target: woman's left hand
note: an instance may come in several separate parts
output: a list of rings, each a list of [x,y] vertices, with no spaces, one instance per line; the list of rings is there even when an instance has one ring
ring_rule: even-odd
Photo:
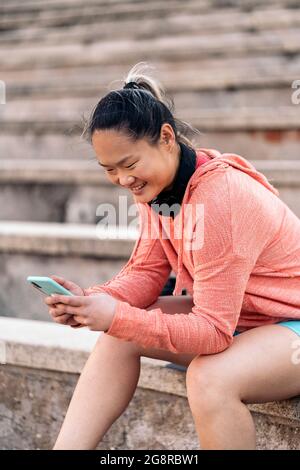
[[[52,317],[55,317],[57,322],[59,323],[59,317],[66,314],[73,315],[75,320],[83,326],[87,327],[93,331],[106,331],[109,329],[113,319],[117,300],[111,296],[105,293],[100,293],[95,295],[85,296],[70,296],[55,294],[48,297],[47,302],[48,306],[50,303]]]

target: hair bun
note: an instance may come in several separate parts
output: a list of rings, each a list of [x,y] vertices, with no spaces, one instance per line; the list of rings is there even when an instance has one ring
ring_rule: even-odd
[[[138,83],[133,81],[129,82],[126,84],[125,85],[123,88],[124,89],[139,89],[140,87]]]

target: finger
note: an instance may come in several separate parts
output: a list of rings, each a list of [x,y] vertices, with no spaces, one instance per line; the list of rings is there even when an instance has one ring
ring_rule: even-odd
[[[65,314],[69,312],[66,311],[66,306],[63,304],[57,304],[49,308],[49,313],[54,316],[60,316]]]
[[[65,315],[68,313],[64,311],[66,310],[60,310],[55,308],[51,308],[50,310],[49,308],[49,314],[54,318],[61,317],[59,316]],[[69,319],[74,317],[70,314],[68,314]]]
[[[52,297],[50,296],[46,296],[44,300],[47,305],[52,305],[56,303]]]
[[[60,311],[54,308],[50,308],[49,310],[49,314],[54,318],[55,318],[64,314],[64,312],[60,312]]]
[[[68,326],[77,327],[81,325],[80,323],[75,322],[71,322],[68,320],[67,324]]]
[[[59,304],[55,307],[57,308],[53,308],[49,309],[52,311],[53,316],[57,317],[65,314],[69,314],[71,316],[77,315],[81,315],[84,316],[82,312],[82,309],[79,307],[70,306],[62,304]]]
[[[82,328],[86,326],[84,325],[79,324],[77,325],[69,325],[73,328]]]
[[[87,300],[84,296],[70,296],[66,295],[52,294],[51,297],[53,299],[54,303],[61,303],[65,305],[71,305],[69,306],[79,307],[85,304]]]
[[[79,315],[74,315],[73,318],[77,323],[82,324],[85,326],[87,325],[87,318],[83,317],[82,317]]]
[[[61,285],[67,289],[72,291],[72,289],[80,287],[71,281],[65,279],[61,277],[54,275],[56,276],[51,276],[52,280],[53,279]]]
[[[68,319],[69,321],[70,316],[68,315],[64,315],[60,316],[52,319],[57,323],[62,324],[67,324]]]
[[[67,323],[70,327],[71,326],[78,325],[78,323],[75,319],[74,321],[74,316],[70,315],[70,317]]]
[[[59,276],[55,275],[51,275],[50,278],[54,280],[63,286],[65,285],[66,281],[65,279]]]

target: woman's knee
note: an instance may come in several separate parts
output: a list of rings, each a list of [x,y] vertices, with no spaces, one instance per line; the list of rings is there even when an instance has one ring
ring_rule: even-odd
[[[231,376],[229,378],[221,364],[218,365],[218,361],[212,360],[212,356],[197,356],[192,360],[187,369],[186,376],[186,384],[187,394],[190,404],[198,407],[202,405],[205,408],[210,408],[215,409],[224,402],[224,396],[229,397],[234,395],[234,389],[232,386]]]

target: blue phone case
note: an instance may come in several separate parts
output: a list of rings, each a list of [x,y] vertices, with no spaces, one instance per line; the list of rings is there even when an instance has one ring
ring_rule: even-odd
[[[63,287],[51,278],[47,277],[33,276],[29,276],[28,275],[27,280],[32,286],[36,288],[41,292],[47,295],[55,294],[59,294],[72,296],[75,295],[68,290]]]

